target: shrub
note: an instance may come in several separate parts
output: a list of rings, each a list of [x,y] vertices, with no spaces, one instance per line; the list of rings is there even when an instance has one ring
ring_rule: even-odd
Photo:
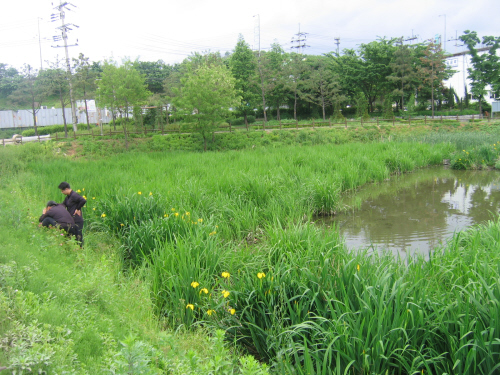
[[[64,132],[64,125],[51,125],[49,126],[39,126],[37,127],[39,136],[40,135],[47,135],[56,133],[60,132]],[[25,137],[31,136],[35,136],[35,132],[34,127],[23,131],[21,135]],[[82,130],[86,130],[87,128],[87,124],[83,123],[79,124],[77,124],[77,128],[79,131]],[[73,132],[72,125],[73,124],[67,124],[67,128],[69,134]]]

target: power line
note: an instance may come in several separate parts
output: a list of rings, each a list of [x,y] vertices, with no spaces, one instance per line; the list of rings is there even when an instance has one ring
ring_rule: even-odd
[[[72,114],[73,124],[73,129],[75,133],[77,131],[77,127],[76,106],[74,100],[73,94],[72,79],[72,75],[70,62],[68,48],[68,32],[73,30],[73,28],[78,28],[79,26],[69,23],[65,23],[65,10],[71,10],[70,6],[76,8],[76,6],[68,2],[64,2],[64,3],[60,0],[60,4],[53,8],[58,10],[59,14],[55,13],[51,15],[52,22],[58,21],[60,18],[61,22],[61,26],[56,28],[61,31],[61,37],[64,44],[65,53],[66,57],[66,62],[68,77],[68,81]],[[57,45],[52,47],[56,48],[64,46]],[[77,46],[78,43],[75,44],[70,46]],[[59,40],[61,39],[55,38]]]
[[[301,32],[300,29],[300,23],[299,26],[299,32],[293,37],[292,38],[291,42],[292,46],[289,48],[294,49],[298,49],[298,53],[301,54],[303,49],[310,46],[306,44],[307,34],[309,33]]]

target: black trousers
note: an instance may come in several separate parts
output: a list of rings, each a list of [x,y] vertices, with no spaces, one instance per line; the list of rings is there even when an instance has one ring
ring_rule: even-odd
[[[74,234],[78,242],[79,242],[81,247],[82,247],[84,242],[83,239],[83,230],[84,222],[83,220],[79,221],[76,221],[75,219]]]
[[[50,227],[50,226],[54,227],[58,227],[62,229],[69,235],[75,235],[76,237],[76,230],[75,226],[72,226],[65,224],[62,225],[57,223],[54,219],[50,217],[46,217],[42,222],[42,226],[45,227]]]

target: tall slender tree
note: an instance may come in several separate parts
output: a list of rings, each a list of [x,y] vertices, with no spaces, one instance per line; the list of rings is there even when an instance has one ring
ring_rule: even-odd
[[[404,106],[404,99],[405,95],[413,91],[416,87],[415,82],[416,72],[416,68],[414,56],[414,51],[409,45],[403,45],[402,38],[400,40],[400,45],[394,52],[393,60],[389,65],[392,71],[392,73],[387,77],[389,81],[394,83],[394,87],[392,94],[400,97],[400,109],[403,110]]]
[[[302,96],[301,88],[304,77],[304,75],[308,68],[305,63],[306,59],[303,55],[295,53],[291,53],[286,55],[283,73],[285,78],[285,89],[289,91],[291,95],[293,102],[293,116],[294,120],[297,120],[297,109],[299,101]]]
[[[443,80],[447,79],[451,73],[449,69],[447,69],[444,59],[445,56],[440,44],[435,43],[431,39],[423,52],[424,56],[420,58],[422,64],[418,73],[421,80],[420,90],[421,89],[430,84],[432,118],[434,117],[435,109],[435,96],[436,88],[442,88],[443,84]]]
[[[41,74],[29,64],[25,64],[22,69],[21,72],[22,79],[18,87],[8,98],[11,104],[18,108],[24,108],[29,107],[29,110],[33,117],[33,120],[35,135],[38,136],[37,121],[37,113],[40,109],[49,91],[47,88],[45,75]]]
[[[500,58],[497,54],[497,51],[500,47],[500,37],[484,36],[481,42],[488,47],[487,51],[481,54],[476,47],[481,41],[477,35],[478,32],[466,30],[460,38],[467,46],[471,57],[472,67],[468,68],[469,78],[471,81],[471,92],[479,101],[479,110],[482,114],[482,102],[485,95],[487,86],[490,85],[493,93],[500,96]]]
[[[235,87],[242,99],[241,105],[236,110],[243,115],[246,127],[248,128],[248,115],[253,112],[255,103],[258,99],[258,94],[256,93],[255,80],[257,64],[256,58],[249,46],[245,41],[241,33],[235,48],[229,60],[229,66],[235,80]]]
[[[303,96],[306,100],[321,107],[323,120],[326,120],[326,107],[332,105],[336,100],[340,100],[339,96],[340,90],[337,77],[329,66],[327,58],[320,56],[316,56],[314,57],[308,57],[309,65],[310,66],[309,73],[304,83]]]
[[[239,106],[241,102],[241,97],[237,95],[237,91],[235,88],[235,80],[230,71],[226,66],[217,64],[203,64],[182,79],[182,87],[178,93],[174,98],[174,104],[177,109],[179,114],[185,118],[193,118],[194,128],[202,136],[204,144],[204,150],[207,151],[207,141],[209,136],[214,134],[217,127],[225,120],[232,115],[231,109]]]
[[[91,95],[95,94],[96,86],[96,80],[98,77],[97,71],[93,69],[88,57],[85,57],[83,53],[80,53],[78,59],[73,58],[73,65],[74,73],[73,77],[74,81],[74,86],[77,96],[82,98],[84,102],[87,125],[87,129],[90,130],[90,124],[88,112],[88,105],[87,100]]]
[[[118,110],[125,121],[122,121],[125,139],[125,146],[128,147],[128,141],[126,128],[131,108],[135,105],[140,105],[144,103],[151,94],[146,88],[145,77],[136,70],[130,60],[126,60],[119,68],[114,62],[104,62],[103,70],[97,91],[98,98],[102,104]]]
[[[67,70],[64,66],[65,62],[57,57],[55,62],[49,62],[50,69],[44,71],[48,81],[49,94],[54,94],[58,96],[62,111],[63,120],[65,137],[67,138],[68,136],[67,122],[65,110],[66,106],[70,104],[69,86]]]

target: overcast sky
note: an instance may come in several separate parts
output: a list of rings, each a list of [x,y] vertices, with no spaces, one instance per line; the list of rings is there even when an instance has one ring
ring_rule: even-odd
[[[70,44],[75,44],[78,38],[78,46],[70,48],[70,57],[77,57],[81,51],[93,61],[101,60],[112,57],[119,61],[125,57],[147,61],[162,60],[170,64],[180,62],[194,51],[219,51],[223,53],[233,50],[240,32],[252,48],[258,49],[257,33],[260,19],[260,49],[267,49],[273,41],[280,43],[286,51],[290,51],[292,37],[300,31],[306,33],[308,47],[302,52],[310,54],[321,54],[336,50],[335,38],[340,38],[340,48],[355,48],[362,43],[367,43],[381,37],[417,37],[412,43],[429,39],[446,33],[446,48],[448,52],[457,52],[464,47],[455,47],[456,41],[448,41],[468,29],[477,31],[479,36],[488,35],[500,36],[500,29],[497,18],[500,13],[500,0],[334,0],[291,0],[285,1],[271,0],[237,1],[232,0],[126,1],[121,2],[105,0],[73,0],[74,8],[66,13],[66,22],[80,26],[70,33]],[[46,60],[54,61],[56,56],[64,57],[64,48],[51,47],[63,42],[53,42],[52,37],[61,33],[55,29],[62,21],[50,22],[51,13],[57,12],[53,7],[60,3],[44,0],[2,1],[0,20],[0,62],[19,68],[26,62],[40,68],[40,44],[43,67],[47,66]]]

